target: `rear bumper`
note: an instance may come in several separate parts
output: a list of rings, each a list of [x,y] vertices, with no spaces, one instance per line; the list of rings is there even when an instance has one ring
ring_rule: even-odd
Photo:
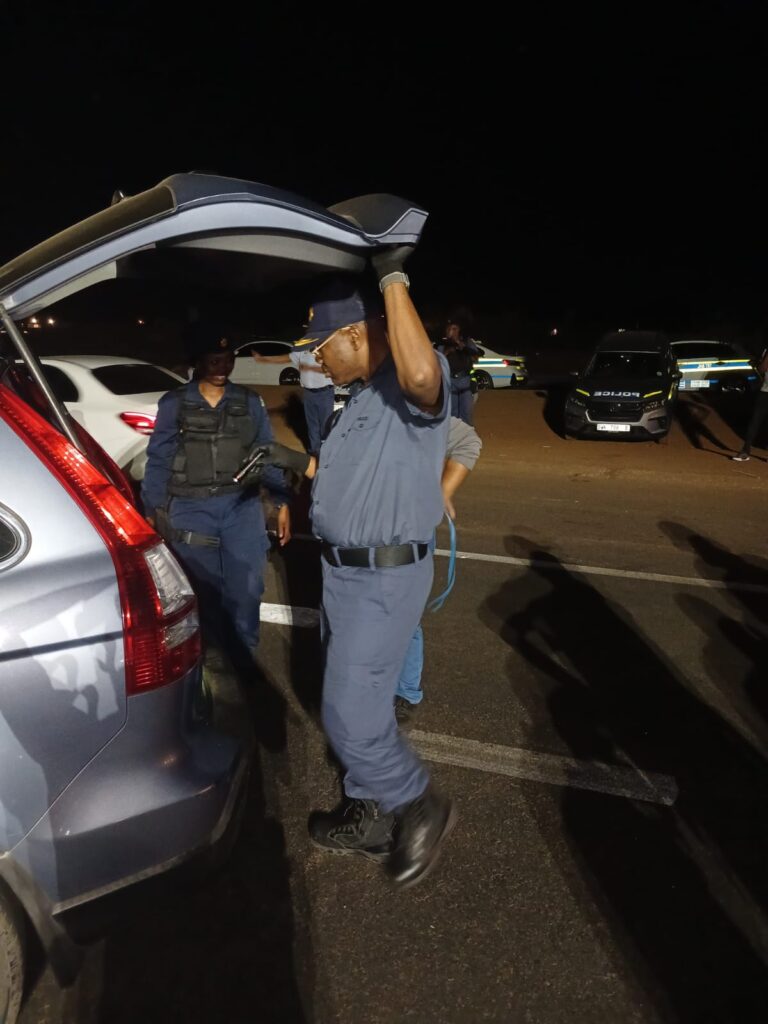
[[[244,792],[249,764],[249,751],[238,741],[214,732],[209,725],[192,723],[191,696],[199,680],[199,669],[179,682],[129,699],[126,725],[77,776],[13,853],[14,860],[35,879],[54,915],[168,869],[219,842],[225,835]]]
[[[748,394],[758,389],[760,385],[760,379],[754,374],[727,374],[715,379],[704,377],[683,376],[678,385],[680,392],[685,393],[698,392],[702,394]]]

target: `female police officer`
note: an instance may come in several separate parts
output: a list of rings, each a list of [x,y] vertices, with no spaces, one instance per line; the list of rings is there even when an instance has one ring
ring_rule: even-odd
[[[170,543],[195,585],[204,626],[224,643],[234,657],[247,659],[258,645],[260,600],[263,589],[263,572],[268,542],[258,486],[233,483],[233,477],[254,444],[270,444],[272,432],[263,402],[257,394],[227,381],[235,363],[231,344],[221,331],[202,324],[188,334],[188,354],[196,369],[191,381],[161,398],[157,418],[147,451],[147,466],[141,494],[147,516]],[[281,546],[290,539],[288,492],[282,472],[272,465],[263,470],[262,481],[278,511],[278,536]]]
[[[424,766],[399,733],[392,705],[408,645],[420,620],[432,584],[433,568],[430,541],[444,511],[440,482],[446,448],[450,395],[446,361],[436,354],[411,301],[402,264],[409,249],[389,250],[374,259],[386,310],[385,325],[379,301],[359,289],[359,280],[338,278],[327,284],[314,303],[307,335],[294,344],[298,351],[310,350],[337,386],[362,380],[321,445],[313,487],[311,512],[314,532],[323,542],[323,623],[326,658],[321,716],[329,741],[345,768],[345,802],[334,812],[313,814],[310,820],[310,838],[322,848],[385,860],[392,880],[405,886],[419,881],[433,865],[455,818],[451,803],[434,788]]]

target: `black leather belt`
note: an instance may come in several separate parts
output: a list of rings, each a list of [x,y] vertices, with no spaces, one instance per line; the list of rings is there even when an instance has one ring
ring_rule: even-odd
[[[204,535],[195,531],[170,528],[170,539],[192,546],[201,546],[220,547],[220,539],[209,535]]]
[[[324,543],[322,547],[322,553],[325,559],[333,566],[369,567],[395,567],[413,563],[424,558],[430,549],[427,543],[393,545],[370,548],[366,547],[358,548],[340,548]]]

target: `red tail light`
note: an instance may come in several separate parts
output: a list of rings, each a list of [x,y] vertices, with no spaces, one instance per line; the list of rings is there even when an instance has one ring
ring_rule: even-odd
[[[100,534],[113,560],[119,587],[124,635],[126,689],[129,694],[140,693],[176,680],[192,668],[200,657],[201,647],[196,601],[190,585],[174,557],[139,513],[90,463],[65,437],[5,386],[0,385],[0,415],[51,471],[80,507]]]
[[[123,412],[119,414],[119,418],[130,427],[139,433],[145,435],[151,435],[154,429],[156,420],[156,416],[133,412]]]
[[[109,482],[114,484],[122,495],[135,505],[137,496],[134,490],[134,486],[123,470],[119,467],[109,455],[77,421],[72,420],[72,425],[90,461],[106,478]]]

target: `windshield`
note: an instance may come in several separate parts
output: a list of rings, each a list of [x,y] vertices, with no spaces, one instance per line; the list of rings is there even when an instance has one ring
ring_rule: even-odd
[[[161,368],[153,365],[129,364],[116,364],[96,368],[92,371],[95,378],[115,395],[141,394],[155,392],[165,392],[179,386],[179,381],[169,373]]]
[[[646,379],[650,377],[662,376],[664,372],[664,363],[662,358],[658,353],[640,352],[600,352],[595,354],[587,370],[586,376],[598,378]]]
[[[739,353],[731,346],[725,343],[704,344],[692,342],[673,345],[673,354],[676,359],[716,359],[739,358]]]

